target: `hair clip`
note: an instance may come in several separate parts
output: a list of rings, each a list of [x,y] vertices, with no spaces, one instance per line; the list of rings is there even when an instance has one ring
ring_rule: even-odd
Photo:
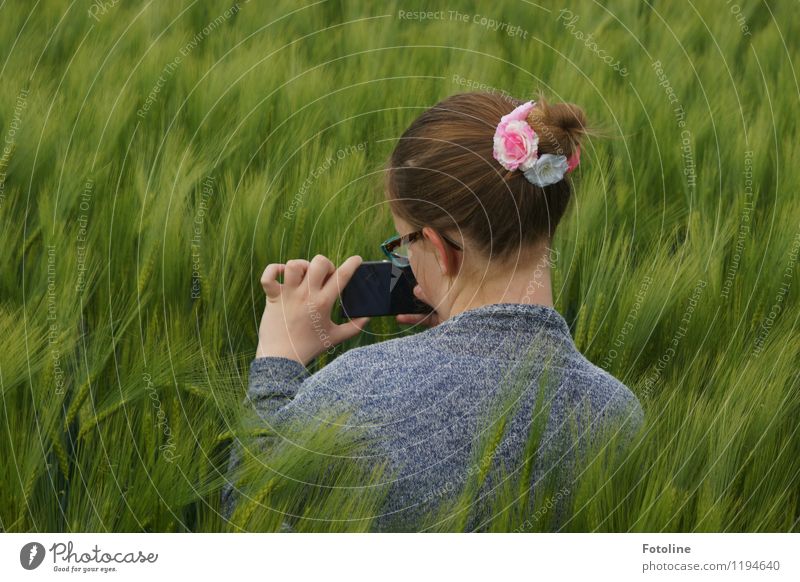
[[[528,115],[535,104],[532,100],[517,107],[510,113],[502,117],[495,131],[494,138],[493,156],[504,168],[510,171],[521,170],[528,181],[533,184],[542,187],[561,181],[565,174],[573,170],[580,162],[580,147],[578,146],[572,156],[568,159],[563,155],[546,154],[539,155],[538,150],[539,137],[527,121]]]

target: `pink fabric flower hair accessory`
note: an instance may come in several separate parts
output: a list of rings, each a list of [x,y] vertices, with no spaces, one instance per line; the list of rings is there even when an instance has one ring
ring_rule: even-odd
[[[545,154],[539,155],[538,149],[539,137],[527,121],[528,114],[535,105],[534,101],[528,101],[501,118],[494,135],[493,157],[506,169],[510,171],[521,170],[528,181],[541,187],[561,181],[566,173],[571,171],[580,163],[580,147],[577,147],[573,155],[568,159],[562,155]]]

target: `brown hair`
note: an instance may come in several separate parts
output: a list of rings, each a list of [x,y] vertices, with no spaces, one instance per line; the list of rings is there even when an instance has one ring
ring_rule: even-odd
[[[551,238],[568,205],[571,193],[569,178],[545,187],[530,184],[521,171],[507,171],[493,156],[493,136],[500,119],[524,102],[493,93],[473,92],[453,95],[423,113],[405,131],[392,153],[386,173],[386,192],[391,209],[399,217],[418,228],[428,226],[439,232],[454,232],[464,237],[468,245],[488,257],[503,259],[513,256],[521,248]],[[585,114],[579,106],[567,103],[550,104],[540,96],[526,120],[539,136],[539,153],[561,154],[570,157],[587,131]]]

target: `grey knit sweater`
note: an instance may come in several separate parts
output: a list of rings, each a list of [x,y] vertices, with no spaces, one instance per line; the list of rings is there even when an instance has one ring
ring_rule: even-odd
[[[502,443],[496,454],[507,471],[519,463],[525,446],[545,360],[549,359],[547,403],[549,414],[540,447],[533,483],[551,470],[570,468],[578,453],[604,429],[622,430],[625,440],[644,422],[640,402],[625,385],[587,360],[575,347],[566,322],[555,309],[540,305],[503,303],[486,305],[464,311],[425,331],[349,350],[312,376],[299,362],[277,357],[256,358],[251,365],[248,398],[266,424],[280,433],[280,427],[292,421],[316,427],[338,409],[350,413],[348,424],[369,434],[374,460],[387,461],[393,478],[384,507],[374,523],[377,530],[419,530],[424,517],[458,494],[474,461],[475,442],[503,413],[510,416]],[[236,501],[236,492],[228,488],[223,494],[225,512],[230,514]],[[510,402],[504,395],[514,385],[513,410],[497,404]],[[578,429],[579,441],[560,438]],[[566,422],[570,412],[576,423]]]

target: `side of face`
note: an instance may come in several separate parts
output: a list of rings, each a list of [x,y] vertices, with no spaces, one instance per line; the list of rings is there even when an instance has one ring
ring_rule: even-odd
[[[409,247],[409,262],[417,282],[421,287],[426,298],[432,306],[438,310],[441,305],[447,301],[448,280],[456,272],[456,266],[454,253],[438,233],[426,226],[423,230],[423,237],[412,243]],[[397,232],[402,235],[408,234],[418,229],[398,217],[393,215],[394,224]]]

